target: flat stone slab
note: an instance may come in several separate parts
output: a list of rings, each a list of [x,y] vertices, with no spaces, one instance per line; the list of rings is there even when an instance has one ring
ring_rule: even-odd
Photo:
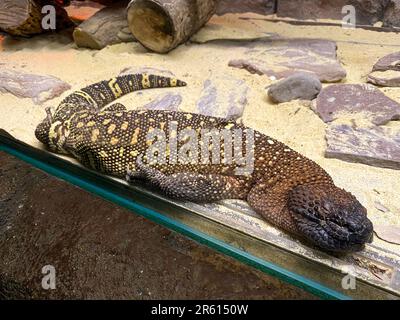
[[[379,86],[390,87],[400,87],[400,71],[388,70],[386,71],[381,71],[371,72],[368,76],[367,80],[368,82]]]
[[[220,117],[228,119],[236,119],[242,116],[244,109],[247,104],[247,96],[249,88],[243,80],[228,76],[219,76],[217,77],[213,76],[205,81],[201,95],[197,103],[197,112],[200,114],[209,116]],[[217,81],[220,77],[224,78],[218,80],[219,86],[216,85]]]
[[[69,84],[55,77],[46,75],[39,75],[7,69],[2,69],[0,73],[0,92],[5,93],[10,93],[21,98],[31,98],[35,104],[41,104],[46,101],[54,98],[60,95],[65,91],[71,88]]]
[[[178,111],[180,105],[182,101],[182,96],[179,94],[169,93],[165,93],[167,94],[162,94],[158,95],[155,99],[142,107],[142,109],[151,110],[163,110],[174,111]]]
[[[277,79],[285,78],[299,72],[306,72],[315,74],[321,82],[336,82],[340,81],[346,77],[346,71],[337,59],[337,53],[336,55],[337,46],[335,42],[327,40],[311,39],[268,39],[268,40],[254,44],[252,48],[246,51],[241,58],[235,59],[229,61],[229,66],[245,69],[251,73],[273,77]]]
[[[376,85],[383,86],[392,87],[396,87],[400,86],[400,52],[397,52],[390,54],[383,57],[377,61],[368,77],[367,81]]]
[[[360,113],[364,114],[367,119],[376,125],[382,125],[392,120],[400,120],[400,104],[383,94],[380,90],[369,84],[335,84],[322,89],[316,101],[315,111],[321,118],[325,122],[330,122],[338,118],[347,114],[355,114]]]
[[[329,158],[335,158],[351,162],[355,162],[380,167],[395,169],[400,169],[400,132],[394,133],[390,129],[375,126],[370,128],[353,128],[352,126],[344,124],[340,125],[336,125],[332,124],[327,128],[326,133],[327,148],[324,155]]]
[[[395,52],[393,53],[385,56],[378,60],[374,66],[373,67],[373,71],[382,71],[391,70],[400,71],[400,52]]]

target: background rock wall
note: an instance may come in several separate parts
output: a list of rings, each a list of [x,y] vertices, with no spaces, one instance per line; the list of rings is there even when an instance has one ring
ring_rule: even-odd
[[[227,13],[238,13],[251,12],[261,14],[276,14],[281,17],[288,17],[298,19],[336,19],[341,20],[345,14],[342,14],[342,8],[347,5],[354,5],[356,12],[357,25],[372,25],[379,21],[383,21],[383,26],[390,27],[400,27],[400,0],[219,0],[219,4],[217,10],[217,14],[220,15]]]
[[[346,15],[342,13],[342,8],[347,5],[351,5],[355,7],[356,13],[357,25],[372,25],[381,20],[384,27],[400,27],[400,0],[217,0],[218,4],[216,12],[217,15],[223,15],[229,13],[241,13],[250,12],[263,15],[276,14],[280,17],[288,17],[298,19],[334,19],[341,20]],[[80,0],[71,1],[76,5],[83,2],[88,3],[96,3],[104,5],[109,5],[122,0],[94,0],[90,1]]]

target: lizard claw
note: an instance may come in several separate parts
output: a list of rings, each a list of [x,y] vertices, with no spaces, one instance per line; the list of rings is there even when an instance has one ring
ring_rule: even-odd
[[[152,174],[154,169],[151,168],[147,165],[142,162],[142,155],[137,156],[136,165],[134,168],[130,168],[133,166],[129,163],[126,172],[126,181],[131,182],[129,181],[140,179],[148,179],[151,174]]]
[[[131,165],[129,163],[126,170],[126,174],[125,179],[127,182],[130,182],[136,178],[137,180],[137,171],[135,169],[131,169]]]
[[[131,170],[129,166],[128,166],[127,170],[126,179],[129,183],[133,180],[144,180],[151,185],[159,186],[159,184],[167,177],[162,172],[142,162],[142,158],[143,157],[139,156],[136,163],[135,169]]]

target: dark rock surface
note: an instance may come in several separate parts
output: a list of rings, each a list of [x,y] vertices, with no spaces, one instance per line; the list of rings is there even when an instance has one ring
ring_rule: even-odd
[[[48,175],[0,151],[0,299],[20,298],[54,299],[212,299],[304,299],[313,297],[301,290],[285,284],[250,267],[246,266],[150,221],[69,184]],[[42,290],[42,268],[46,265],[53,265],[56,270],[56,290]]]
[[[224,85],[217,87],[215,79],[212,77],[204,82],[203,90],[197,104],[197,110],[199,114],[210,116],[220,117],[228,119],[236,119],[242,116],[244,109],[247,104],[247,96],[249,88],[243,80],[234,78],[229,76],[221,76],[224,78],[218,82]]]
[[[216,11],[216,15],[222,15],[228,13],[241,13],[250,12],[264,15],[273,14],[275,13],[275,0],[219,0]]]
[[[361,113],[365,114],[365,118],[369,119],[373,124],[378,125],[386,124],[388,121],[400,119],[400,104],[385,95],[373,86],[368,84],[335,84],[322,89],[316,101],[315,112],[321,117],[324,122],[330,122],[338,118],[342,113],[353,114]]]
[[[335,42],[327,40],[311,39],[292,39],[288,40],[282,39],[273,39],[258,44],[253,48],[246,51],[243,58],[234,59],[229,62],[229,66],[245,69],[252,73],[274,77],[278,79],[284,78],[299,72],[306,72],[316,74],[321,82],[336,82],[346,78],[346,72],[337,59],[336,51],[337,47]]]
[[[308,100],[313,100],[317,96],[320,91],[322,87],[321,83],[315,75],[311,74],[304,73],[300,73],[291,76],[276,83],[270,86],[268,92],[268,96],[275,102],[279,103],[286,102],[297,99]]]
[[[327,148],[325,153],[326,157],[339,159],[352,162],[362,163],[374,166],[395,169],[400,169],[400,133],[392,133],[389,129],[380,127],[362,128],[354,128],[348,125],[336,125],[332,124],[327,128],[326,132]]]
[[[38,75],[26,73],[8,69],[2,69],[0,73],[0,92],[9,93],[21,98],[32,98],[35,104],[40,104],[60,95],[65,91],[71,89],[71,86],[65,82],[55,77],[46,75]]]
[[[400,0],[390,0],[387,2],[389,2],[385,10],[383,20],[383,26],[386,27],[396,27],[400,28]]]
[[[378,21],[382,20],[387,2],[389,0],[321,0],[317,1],[313,0],[278,0],[277,11],[277,16],[290,17],[298,19],[336,19],[341,20],[345,16],[342,13],[342,8],[347,5],[352,5],[355,7],[357,20],[356,24],[363,25],[372,25]]]

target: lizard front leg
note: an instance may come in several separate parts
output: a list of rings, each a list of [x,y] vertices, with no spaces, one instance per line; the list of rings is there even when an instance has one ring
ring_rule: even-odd
[[[293,234],[299,234],[295,223],[289,211],[287,203],[289,190],[287,184],[283,182],[278,182],[271,185],[266,182],[260,181],[250,190],[247,199],[248,204],[260,215],[269,222]]]
[[[167,175],[158,170],[143,164],[137,164],[135,172],[127,170],[127,181],[131,182],[138,179],[143,179],[152,187],[159,189],[167,196],[175,199],[196,202],[209,202],[227,199],[245,199],[250,188],[250,182],[248,179],[231,176],[227,176],[216,174],[206,174],[190,173],[186,172]]]

